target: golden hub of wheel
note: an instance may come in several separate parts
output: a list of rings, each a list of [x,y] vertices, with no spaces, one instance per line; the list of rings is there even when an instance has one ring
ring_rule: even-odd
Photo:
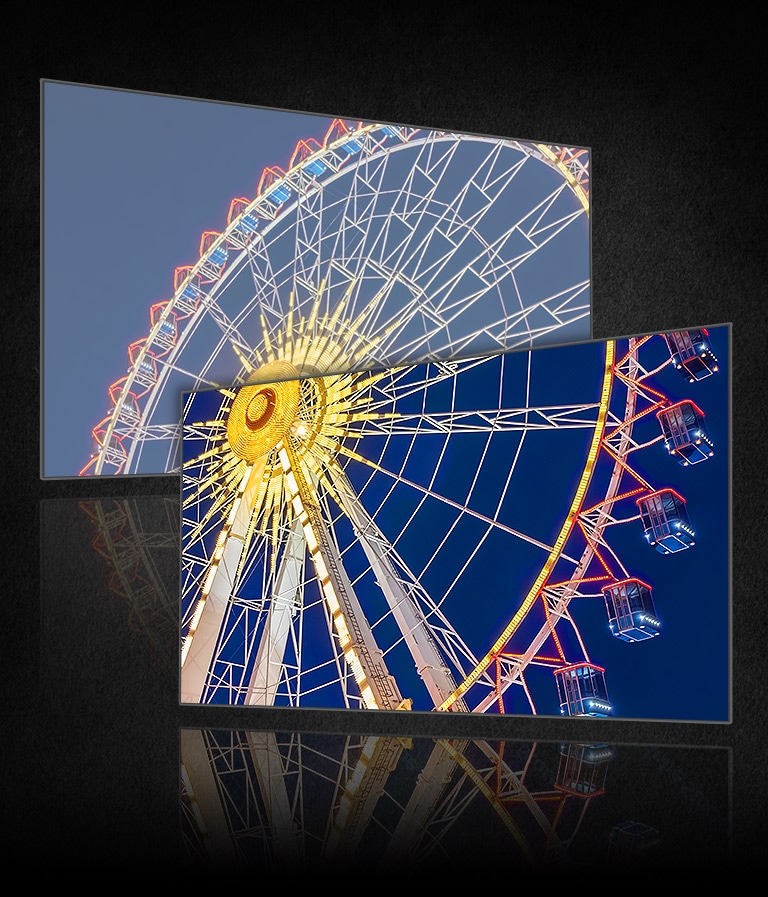
[[[253,462],[267,454],[286,436],[296,416],[300,401],[300,384],[298,379],[285,379],[298,377],[298,371],[290,362],[276,361],[264,365],[251,374],[251,383],[240,388],[230,408],[227,420],[227,436],[230,447],[237,456],[249,462]]]

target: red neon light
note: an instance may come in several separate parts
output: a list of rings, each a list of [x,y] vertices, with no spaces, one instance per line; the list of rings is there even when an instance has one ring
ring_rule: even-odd
[[[578,581],[579,583],[604,581],[605,580],[614,578],[611,576],[599,575],[601,576],[583,577]],[[548,583],[547,588],[552,589],[567,586],[571,586],[578,580],[570,579],[572,580],[553,583]]]
[[[662,400],[667,401],[666,395],[650,387],[645,383],[635,378],[630,377],[617,370],[615,372],[618,377],[625,382],[634,384],[641,389],[645,391],[653,394],[662,398]]]
[[[88,469],[96,463],[98,459],[97,457],[92,457],[88,462],[83,468],[79,471],[78,476],[83,476],[87,475]]]
[[[116,404],[122,397],[124,391],[122,385],[128,380],[127,376],[120,379],[109,386],[108,390],[110,398]],[[129,390],[127,394],[133,396],[134,400],[138,398],[136,394]]]
[[[175,270],[173,284],[175,293],[179,288],[181,283],[186,279],[194,267],[190,265],[186,265],[182,266],[178,266]]]
[[[604,592],[612,587],[626,584],[631,583],[635,583],[642,586],[646,588],[650,591],[652,591],[652,587],[646,583],[638,579],[634,578],[628,578],[623,580],[618,580],[610,584],[603,589]]]
[[[231,201],[227,217],[227,226],[231,225],[233,221],[241,215],[245,209],[251,204],[251,200],[241,197],[235,198]]]
[[[606,572],[610,577],[614,577],[610,568],[602,556],[596,545],[593,541],[587,534],[586,530],[581,520],[577,520],[578,524],[583,534],[586,541],[592,549],[594,554]]]
[[[350,133],[350,129],[342,119],[335,119],[331,124],[323,140],[323,146],[326,147],[330,144]]]
[[[674,408],[680,407],[684,405],[689,405],[704,418],[705,416],[704,412],[691,400],[686,399],[678,402],[656,413],[657,418]]]
[[[318,141],[313,138],[299,141],[296,146],[289,162],[289,168],[293,168],[296,165],[301,163],[309,156],[321,149],[322,145]]]
[[[641,492],[645,491],[645,487],[641,487],[619,495],[612,499],[612,503],[614,503],[637,494]],[[606,503],[601,501],[600,503],[581,513],[588,514],[599,509]]]
[[[257,187],[257,196],[259,196],[271,186],[276,181],[284,177],[286,173],[279,166],[275,166],[266,168],[265,169],[262,174]]]
[[[666,402],[666,398],[664,401],[659,401],[654,403],[644,410],[637,413],[624,421],[608,434],[606,438],[612,438],[616,433],[620,432],[642,417],[650,413],[655,409],[664,406]]]
[[[574,669],[587,667],[598,671],[604,673],[605,669],[594,664],[586,662],[575,663],[568,666],[562,667],[554,671],[553,675],[557,675]]]
[[[131,364],[135,364],[135,356],[140,352],[146,341],[145,339],[141,339],[136,341],[129,345],[128,350],[128,354]],[[152,353],[146,353],[150,355]]]
[[[166,300],[153,304],[150,309],[150,319],[153,327],[156,323],[161,316],[164,309],[170,304],[170,300]],[[171,314],[175,319],[179,318],[178,317],[175,311],[171,310]]]
[[[647,501],[651,498],[666,493],[671,493],[680,500],[684,504],[686,504],[686,499],[678,493],[673,488],[664,488],[636,500],[636,505],[640,505],[641,502]]]
[[[563,651],[554,626],[551,621],[545,598],[541,594],[542,602],[544,607],[545,617],[551,633],[554,642],[561,660],[564,662],[565,658]]]
[[[201,235],[200,249],[199,253],[201,257],[207,252],[210,247],[221,235],[221,233],[213,231],[206,231]]]
[[[644,343],[651,339],[652,335],[648,335],[638,340],[634,347],[629,348],[626,354],[621,360],[614,364],[614,369],[617,374],[621,373],[616,369],[624,364],[633,352],[640,348]]]
[[[624,470],[645,488],[651,489],[650,485],[621,459],[618,456],[604,441],[602,447]]]
[[[99,441],[99,434],[105,433],[111,421],[111,416],[107,416],[95,426],[92,430],[92,435],[100,444],[104,444]],[[114,437],[119,440],[119,436]]]

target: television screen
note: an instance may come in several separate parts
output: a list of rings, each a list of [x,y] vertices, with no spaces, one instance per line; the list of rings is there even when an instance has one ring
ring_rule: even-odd
[[[590,156],[588,148],[238,105],[52,81],[42,83],[43,287],[42,312],[42,478],[177,473],[181,392],[242,383],[274,351],[289,359],[304,373],[333,372],[458,357],[590,338]]]
[[[182,401],[181,703],[728,722],[730,717],[729,325],[361,371],[299,377],[294,365],[276,340],[248,381],[229,389],[192,391]]]

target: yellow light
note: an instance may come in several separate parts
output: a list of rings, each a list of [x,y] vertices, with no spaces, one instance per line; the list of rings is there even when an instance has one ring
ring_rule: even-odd
[[[298,410],[300,401],[300,388],[297,369],[290,362],[276,361],[262,366],[253,373],[248,384],[239,389],[230,409],[227,420],[227,437],[231,449],[236,456],[252,462],[264,456],[279,444],[289,430]]]
[[[372,691],[370,686],[366,686],[361,689],[361,693],[363,697],[366,707],[372,709],[378,709],[378,705],[375,699]]]
[[[209,591],[216,573],[218,565],[217,563],[213,563],[211,566],[205,579],[202,591],[203,595],[207,595]]]
[[[339,611],[334,614],[334,620],[342,647],[343,648],[351,643],[351,638],[344,617]]]
[[[319,578],[320,578],[321,582],[325,582],[328,578],[328,571],[321,554],[318,554],[317,557],[313,558]]]
[[[312,555],[316,554],[319,547],[314,531],[311,527],[305,527],[305,536],[307,544],[309,550]]]
[[[293,471],[289,470],[285,474],[286,482],[289,488],[290,495],[295,495],[299,492],[298,487]]]
[[[323,591],[330,610],[334,617],[337,615],[340,610],[340,606],[332,586],[329,582],[323,584]]]

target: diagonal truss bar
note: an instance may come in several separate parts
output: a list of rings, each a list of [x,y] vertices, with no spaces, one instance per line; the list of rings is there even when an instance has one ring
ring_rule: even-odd
[[[455,690],[456,683],[433,635],[426,617],[412,596],[415,590],[422,588],[411,574],[411,582],[406,582],[398,573],[391,559],[394,555],[394,549],[362,505],[344,471],[336,463],[328,466],[329,475],[342,505],[342,509],[351,521],[364,552],[388,603],[393,617],[414,660],[418,672],[436,706]]]
[[[282,556],[275,580],[274,588],[265,625],[257,651],[255,664],[245,698],[245,704],[273,706],[282,675],[285,650],[293,619],[301,607],[303,595],[303,576],[306,552],[306,546],[300,520],[295,517],[288,531]]]
[[[286,440],[279,442],[277,449],[294,515],[299,518],[309,552],[317,573],[326,606],[332,619],[342,653],[358,685],[364,705],[368,709],[398,709],[402,701],[396,682],[387,669],[383,653],[376,643],[354,590],[344,568],[337,548],[331,537],[319,507],[316,492],[307,481],[300,465],[296,463],[290,443]]]
[[[265,463],[263,459],[246,468],[226,521],[219,534],[210,565],[182,647],[181,703],[201,703],[224,619],[230,604],[242,558],[247,547],[246,540],[255,499],[259,490]]]

